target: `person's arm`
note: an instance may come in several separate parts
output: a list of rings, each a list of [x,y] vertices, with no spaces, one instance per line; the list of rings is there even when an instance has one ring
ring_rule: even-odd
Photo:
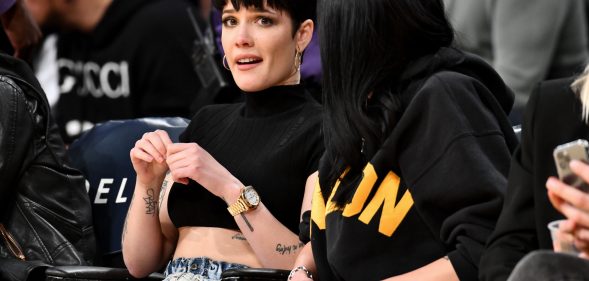
[[[294,233],[277,220],[263,204],[264,197],[256,209],[244,212],[244,216],[238,215],[234,217],[244,237],[252,247],[258,258],[264,267],[287,269],[291,269],[298,252],[303,248],[304,244],[300,242],[298,235]],[[167,162],[174,181],[187,183],[189,178],[197,182],[214,195],[220,197],[229,205],[236,202],[244,185],[219,163],[206,151],[195,143],[176,143],[167,146]],[[303,208],[309,208],[311,196],[317,177],[316,172],[307,178]]]
[[[279,222],[263,205],[263,200],[261,206],[250,212],[245,213],[245,220],[240,216],[235,216],[238,225],[264,267],[287,269],[291,269],[294,262],[304,245],[299,239],[298,234],[294,233]],[[303,204],[304,211],[310,209],[310,203],[313,189],[315,186],[317,178],[317,171],[307,178],[305,189],[305,194]],[[235,202],[238,198],[234,196],[234,199],[228,202]]]
[[[173,253],[176,241],[169,241],[163,234],[162,224],[160,224],[158,200],[166,172],[168,168],[165,161],[166,147],[171,141],[167,133],[161,129],[151,133],[145,134],[142,139],[138,141],[130,153],[131,160],[137,176],[133,197],[131,201],[122,235],[122,251],[125,264],[131,274],[136,277],[143,277],[162,268]],[[170,189],[171,182],[166,182],[166,190]]]
[[[5,8],[13,2],[11,6],[4,12],[0,11],[0,20],[4,28],[6,34],[12,45],[15,50],[15,57],[26,59],[30,54],[31,49],[42,39],[42,33],[26,7],[25,0],[7,1],[5,0],[0,3],[0,8]]]
[[[316,276],[317,272],[316,266],[313,258],[312,247],[309,241],[299,253],[296,259],[292,270],[289,276],[289,280],[296,281],[314,281],[313,276]],[[307,275],[310,274],[311,276]]]
[[[397,276],[385,279],[387,281],[410,281],[414,280],[433,281],[439,280],[452,281],[458,281],[459,279],[448,257],[444,257],[433,262],[427,265],[410,272]]]

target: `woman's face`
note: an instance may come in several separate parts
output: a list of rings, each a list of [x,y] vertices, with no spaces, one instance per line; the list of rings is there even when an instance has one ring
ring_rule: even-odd
[[[300,36],[292,37],[292,24],[290,16],[286,13],[268,7],[258,10],[253,7],[249,8],[241,7],[237,12],[229,0],[222,13],[222,42],[228,65],[235,80],[240,89],[246,92],[259,91],[277,85],[299,84],[300,75],[296,68],[295,61],[295,54],[297,46],[297,40]],[[300,52],[305,46],[298,46]]]

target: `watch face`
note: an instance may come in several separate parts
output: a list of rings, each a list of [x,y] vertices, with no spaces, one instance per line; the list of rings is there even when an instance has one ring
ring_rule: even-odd
[[[248,203],[253,206],[257,206],[259,203],[260,199],[256,191],[252,188],[246,188],[244,191],[244,196]]]

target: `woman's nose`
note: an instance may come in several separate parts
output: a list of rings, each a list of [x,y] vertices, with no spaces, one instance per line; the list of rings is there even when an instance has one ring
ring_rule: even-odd
[[[236,45],[240,47],[250,47],[254,45],[253,40],[248,27],[241,25],[239,29],[237,36]]]

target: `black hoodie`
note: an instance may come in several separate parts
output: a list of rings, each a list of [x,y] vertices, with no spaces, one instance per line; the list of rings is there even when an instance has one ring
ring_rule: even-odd
[[[89,33],[70,32],[59,35],[57,58],[59,69],[60,99],[52,111],[66,141],[70,141],[84,129],[98,122],[114,119],[122,119],[152,116],[172,116],[191,117],[190,106],[201,86],[192,64],[193,44],[196,38],[196,34],[186,9],[192,9],[195,16],[200,14],[196,9],[196,1],[186,0],[114,0],[94,30]]]
[[[389,136],[368,163],[351,201],[343,208],[334,207],[326,191],[324,174],[328,174],[330,164],[322,161],[319,168],[320,184],[314,195],[311,219],[311,237],[313,252],[321,280],[380,280],[411,271],[447,256],[461,280],[477,280],[478,264],[486,241],[494,227],[502,205],[511,154],[518,142],[506,116],[513,102],[513,95],[493,69],[479,58],[450,48],[442,48],[436,54],[419,59],[410,65],[401,77],[403,107],[399,120]]]

